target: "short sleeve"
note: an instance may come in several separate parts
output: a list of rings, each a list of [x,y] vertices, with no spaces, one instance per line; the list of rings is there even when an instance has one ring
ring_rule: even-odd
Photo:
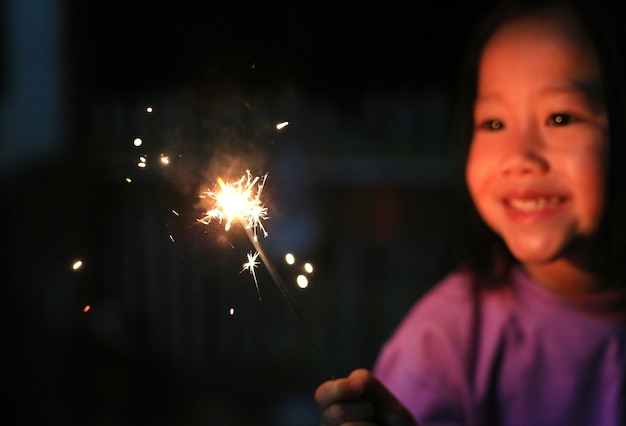
[[[447,426],[468,424],[468,410],[471,405],[467,374],[467,370],[472,322],[472,302],[468,282],[465,276],[457,274],[449,277],[436,286],[413,306],[389,340],[384,345],[374,367],[374,373],[381,381],[406,407],[417,421],[425,425]]]

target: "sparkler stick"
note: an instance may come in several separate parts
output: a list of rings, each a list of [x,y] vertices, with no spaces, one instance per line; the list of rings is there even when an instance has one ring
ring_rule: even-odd
[[[235,183],[226,183],[222,178],[218,178],[218,183],[220,187],[220,192],[207,191],[206,195],[215,200],[213,208],[205,213],[204,217],[197,220],[202,223],[207,224],[214,218],[221,222],[226,220],[225,231],[229,230],[233,221],[237,220],[242,226],[257,253],[247,255],[248,262],[244,263],[242,271],[248,269],[253,276],[258,295],[261,300],[257,279],[254,269],[258,264],[256,260],[258,254],[267,269],[271,277],[298,320],[306,336],[331,373],[330,374],[332,379],[334,376],[327,360],[306,328],[302,315],[290,295],[284,282],[275,267],[269,259],[259,242],[257,232],[257,228],[261,230],[266,238],[268,234],[260,221],[267,219],[267,208],[262,204],[260,197],[267,177],[267,173],[260,182],[259,177],[253,178],[249,170]],[[258,182],[258,187],[254,195],[254,188]]]
[[[329,370],[332,379],[334,379],[334,375],[329,367],[329,363],[306,328],[303,318],[293,299],[291,297],[283,280],[273,264],[266,255],[257,238],[252,229],[246,226],[242,222],[242,226],[269,273],[273,280],[297,318],[305,334],[309,341]]]

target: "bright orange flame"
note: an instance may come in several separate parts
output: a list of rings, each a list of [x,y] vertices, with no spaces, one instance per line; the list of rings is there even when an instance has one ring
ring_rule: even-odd
[[[221,191],[217,192],[209,191],[205,193],[208,197],[213,198],[215,202],[211,210],[207,211],[204,217],[198,220],[202,223],[208,224],[213,219],[219,220],[220,222],[225,221],[225,231],[229,230],[234,220],[242,222],[246,228],[254,230],[255,238],[257,227],[261,229],[266,237],[267,233],[260,221],[267,219],[267,209],[262,203],[260,199],[261,194],[267,175],[265,175],[259,184],[260,177],[252,178],[252,174],[248,171],[237,182],[225,182],[221,177],[217,179]]]

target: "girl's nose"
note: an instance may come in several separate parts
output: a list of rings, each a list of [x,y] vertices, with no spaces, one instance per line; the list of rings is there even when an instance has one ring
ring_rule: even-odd
[[[523,131],[510,135],[510,139],[505,142],[507,146],[504,153],[501,170],[503,174],[508,175],[542,174],[549,170],[549,164],[545,155],[545,145],[541,135],[536,129],[527,129]]]

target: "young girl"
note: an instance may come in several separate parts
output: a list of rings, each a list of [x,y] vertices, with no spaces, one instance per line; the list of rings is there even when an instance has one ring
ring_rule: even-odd
[[[468,145],[465,167],[465,181],[475,209],[490,233],[485,241],[476,239],[488,252],[487,263],[477,258],[447,276],[413,307],[383,349],[373,371],[357,369],[349,377],[322,383],[314,395],[322,410],[322,425],[577,425],[614,426],[626,424],[626,292],[624,244],[624,155],[624,93],[617,38],[594,11],[564,0],[506,7],[486,21],[466,76],[470,79],[466,114],[472,121],[458,124],[466,130]]]

